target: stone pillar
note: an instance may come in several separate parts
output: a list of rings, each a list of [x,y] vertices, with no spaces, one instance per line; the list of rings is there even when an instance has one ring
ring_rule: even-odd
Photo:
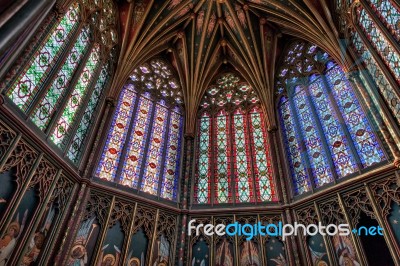
[[[182,193],[181,202],[182,213],[181,226],[181,230],[179,236],[179,241],[177,244],[178,250],[177,265],[181,266],[189,264],[184,261],[188,254],[186,248],[187,240],[186,242],[187,230],[187,226],[186,228],[187,223],[188,215],[187,215],[189,207],[188,206],[188,201],[190,198],[190,182],[192,175],[192,169],[194,154],[194,139],[193,135],[186,135],[184,145],[185,143],[184,164],[184,170],[182,174],[182,184],[181,189]]]

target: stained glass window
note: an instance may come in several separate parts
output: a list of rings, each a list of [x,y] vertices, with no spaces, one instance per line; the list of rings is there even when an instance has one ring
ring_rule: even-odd
[[[314,45],[299,42],[291,45],[286,53],[285,63],[281,68],[278,75],[278,93],[281,98],[279,105],[279,112],[282,132],[294,188],[295,194],[301,194],[357,172],[386,160],[386,156],[375,133],[374,133],[370,123],[341,67],[334,62],[327,54]],[[290,62],[298,62],[294,65]]]
[[[235,74],[227,73],[218,77],[214,83],[207,90],[202,100],[199,112],[199,124],[198,128],[196,176],[194,201],[199,204],[244,203],[260,201],[276,201],[272,175],[272,169],[269,149],[268,136],[265,129],[264,114],[260,106],[260,101],[252,87]]]
[[[400,95],[397,91],[396,83],[400,85],[400,55],[396,46],[399,47],[400,43],[400,7],[396,1],[386,0],[360,0],[351,11],[354,15],[355,21],[354,27],[350,34],[351,43],[358,57],[362,59],[362,63],[372,77],[372,82],[373,90],[377,89],[386,103],[396,120],[400,125]],[[350,9],[350,2],[342,8],[344,9]]]
[[[116,14],[113,2],[109,0],[101,0],[97,1],[89,0],[84,5],[93,7],[82,13],[79,1],[71,3],[64,16],[58,19],[52,11],[49,18],[44,24],[36,35],[40,36],[21,57],[22,64],[14,66],[9,70],[9,77],[5,82],[5,93],[8,97],[36,126],[42,130],[47,139],[58,146],[66,157],[76,164],[80,164],[83,154],[84,148],[89,140],[88,133],[98,120],[99,107],[104,100],[105,91],[113,71],[116,58],[116,47],[118,40],[116,33]]]
[[[103,152],[95,174],[98,178],[119,183],[125,186],[139,190],[152,195],[175,201],[177,196],[183,123],[182,106],[182,93],[178,82],[173,73],[172,69],[164,60],[154,59],[135,69],[121,92],[117,108],[114,114]]]

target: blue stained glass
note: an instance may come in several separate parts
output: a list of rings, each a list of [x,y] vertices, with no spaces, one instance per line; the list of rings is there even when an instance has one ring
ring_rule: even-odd
[[[143,180],[141,184],[141,190],[150,194],[157,195],[158,191],[159,184],[159,180],[161,168],[161,161],[163,157],[163,150],[166,137],[166,131],[168,114],[168,110],[164,107],[156,103],[155,112],[155,116],[154,116],[152,129],[150,137],[150,142],[148,146],[147,157],[144,170],[143,176]]]
[[[386,159],[384,154],[378,143],[376,138],[363,111],[344,74],[340,67],[336,65],[336,66],[330,69],[326,74],[327,80],[331,88],[333,95],[336,100],[356,147],[358,153],[364,167],[383,161]]]
[[[153,104],[150,100],[144,97],[140,97],[138,104],[138,110],[135,117],[132,132],[130,136],[129,142],[126,155],[124,159],[123,169],[121,176],[121,184],[135,188],[137,188],[139,179],[140,171],[143,159],[145,159],[145,153],[144,149],[150,125],[151,112]]]
[[[175,112],[171,112],[170,125],[168,133],[167,152],[166,156],[161,188],[161,197],[166,198],[172,200],[176,200],[177,197],[176,192],[178,187],[180,160],[181,142],[182,138],[183,118],[181,115]]]
[[[303,135],[306,148],[310,161],[310,163],[314,177],[314,182],[317,188],[323,185],[333,181],[332,173],[329,164],[327,160],[328,157],[325,152],[322,146],[322,142],[321,137],[318,133],[317,129],[315,125],[317,124],[310,110],[311,109],[306,99],[306,94],[304,88],[298,87],[300,90],[293,98],[293,100],[298,117],[299,122],[299,126]]]
[[[311,190],[311,188],[308,177],[305,167],[305,162],[304,155],[301,150],[300,145],[299,139],[296,132],[294,119],[290,108],[288,98],[282,97],[280,101],[279,109],[280,115],[280,120],[282,128],[284,133],[283,135],[285,146],[288,156],[290,168],[292,173],[292,176],[295,192],[299,195]]]
[[[136,94],[133,90],[132,86],[128,86],[122,90],[113,120],[109,134],[108,134],[106,143],[96,174],[97,177],[108,180],[108,181],[115,180],[116,173],[119,162],[120,161],[121,151],[126,138],[129,127],[136,98]]]
[[[337,116],[331,103],[328,98],[328,93],[322,89],[324,86],[321,77],[319,77],[309,86],[310,95],[316,109],[317,114],[322,126],[327,143],[329,147],[336,170],[339,177],[343,177],[355,172],[358,168],[349,148],[348,141],[342,129]]]

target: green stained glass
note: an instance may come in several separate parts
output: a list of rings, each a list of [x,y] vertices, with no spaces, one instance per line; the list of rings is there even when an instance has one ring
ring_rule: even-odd
[[[94,121],[93,120],[95,117],[97,109],[99,105],[99,101],[102,97],[102,91],[106,84],[109,75],[108,71],[109,71],[107,66],[104,66],[96,83],[95,87],[79,125],[75,135],[69,148],[67,155],[69,159],[76,163],[80,160],[82,153],[85,141],[89,130]]]
[[[36,108],[33,115],[32,120],[40,129],[45,130],[50,120],[56,109],[56,107],[59,103],[60,99],[62,99],[71,80],[74,73],[76,72],[77,68],[81,62],[83,57],[87,50],[89,45],[89,33],[87,28],[84,28],[78,38],[70,52],[66,60],[61,68],[58,73],[49,89],[44,97]]]
[[[42,44],[32,58],[25,69],[13,83],[7,93],[7,95],[21,110],[26,111],[34,98],[42,87],[52,68],[55,64],[74,29],[76,28],[78,23],[79,5],[75,3],[71,5],[68,11],[59,24],[55,26],[46,42]]]
[[[62,143],[67,133],[75,118],[75,116],[79,107],[87,93],[87,91],[92,80],[97,66],[99,62],[99,47],[96,45],[92,50],[88,60],[82,72],[73,92],[72,93],[62,114],[51,136],[51,140],[56,144],[62,148]]]
[[[269,148],[267,144],[267,138],[266,133],[262,125],[262,113],[255,109],[250,113],[250,123],[249,127],[251,132],[251,138],[253,150],[253,160],[256,182],[257,190],[259,195],[258,196],[261,201],[269,201],[273,199],[273,193],[272,178],[271,163],[268,154]]]
[[[209,173],[210,165],[210,138],[211,134],[210,129],[211,124],[210,121],[211,119],[206,112],[201,118],[200,125],[199,148],[199,154],[197,178],[197,187],[196,191],[197,203],[207,203],[209,200],[208,194],[209,192],[209,187],[210,177]]]

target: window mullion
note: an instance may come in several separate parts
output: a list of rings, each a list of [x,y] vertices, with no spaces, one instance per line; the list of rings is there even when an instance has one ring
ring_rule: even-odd
[[[215,169],[216,167],[214,162],[217,160],[216,152],[212,152],[209,156],[210,169],[209,170],[210,175],[208,187],[210,193],[208,194],[210,198],[209,201],[212,207],[217,200],[215,196],[216,192],[215,191]],[[217,120],[217,113],[214,109],[213,111],[210,115],[210,130],[209,139],[210,137],[209,144],[209,150],[211,151],[215,151],[216,136],[215,132]]]
[[[163,145],[162,154],[161,165],[159,173],[158,183],[157,194],[158,200],[160,197],[161,193],[162,183],[164,175],[165,164],[168,147],[168,146],[170,139],[169,131],[171,120],[172,112],[173,112],[171,107],[168,108],[167,119],[167,123],[162,141],[163,141]]]
[[[293,117],[295,128],[295,132],[297,132],[296,137],[298,138],[298,142],[300,147],[300,153],[304,159],[306,164],[305,166],[306,168],[306,172],[307,172],[311,187],[311,191],[314,192],[315,186],[314,177],[312,171],[310,160],[307,153],[306,149],[305,138],[302,133],[300,124],[296,110],[296,109],[293,102],[293,96],[292,94],[289,98],[288,96],[289,107],[291,110],[292,115],[293,113]],[[294,90],[295,85],[290,89]]]
[[[332,158],[333,158],[333,154],[331,154],[325,134],[323,130],[322,124],[319,118],[315,107],[312,101],[312,97],[309,90],[309,84],[306,84],[304,90],[305,88],[306,94],[306,100],[309,106],[310,106],[310,110],[315,121],[316,125],[315,124],[318,133],[321,139],[322,145],[326,155],[331,155],[326,157],[329,157],[327,158],[326,158],[332,171],[333,178],[334,183],[336,183],[336,181],[339,177],[337,173],[335,165]],[[322,76],[321,74],[320,77]]]
[[[235,139],[233,133],[233,129],[234,125],[233,120],[233,111],[229,111],[231,112],[228,112],[228,122],[229,132],[230,144],[228,148],[230,149],[230,155],[231,159],[230,162],[231,168],[230,175],[232,194],[232,201],[233,205],[236,205],[236,188],[238,184],[237,183],[235,177],[235,168],[236,158],[234,158],[234,153],[233,155]]]
[[[44,131],[48,139],[50,136],[55,127],[57,122],[60,118],[67,104],[69,99],[72,94],[84,68],[85,68],[87,62],[88,62],[89,58],[93,51],[92,50],[94,46],[94,42],[91,42],[89,45],[87,50],[84,56],[81,60],[76,70],[73,74],[70,82],[64,93],[60,95],[60,97],[64,95],[57,105],[58,105],[58,108],[55,108],[55,112],[52,117],[49,118],[50,121],[47,127]]]
[[[42,85],[34,99],[32,101],[26,112],[27,120],[30,118],[42,99],[44,98],[48,91],[54,79],[61,69],[73,47],[78,39],[78,38],[81,33],[84,26],[81,22],[75,31],[69,39],[67,44],[56,61]]]
[[[321,75],[323,85],[325,88],[326,93],[327,91],[328,98],[331,103],[339,121],[339,123],[348,141],[351,152],[357,163],[358,168],[360,171],[363,167],[359,156],[350,133],[345,122],[341,112],[340,111],[333,96],[327,80],[325,76]]]
[[[392,74],[388,69],[386,65],[381,57],[374,47],[372,46],[370,42],[367,38],[364,33],[360,28],[360,27],[356,22],[354,26],[364,45],[371,54],[374,60],[382,71],[388,81],[393,88],[397,88],[398,86],[397,82]],[[400,92],[397,90],[393,90],[395,91],[397,96],[400,98]]]
[[[254,142],[252,142],[251,138],[253,137],[254,139],[254,132],[250,133],[251,113],[249,110],[246,110],[246,115],[244,116],[246,133],[245,136],[247,135],[247,137],[249,153],[248,155],[250,156],[249,161],[251,168],[251,177],[253,186],[253,190],[255,203],[257,205],[258,200],[259,200],[257,192],[257,185],[255,179],[255,172],[254,170],[256,162],[256,153],[252,151],[254,151]]]
[[[117,169],[115,176],[115,178],[119,178],[118,179],[113,181],[119,183],[121,179],[120,178],[122,172],[125,159],[127,151],[128,146],[129,148],[130,137],[132,133],[134,122],[137,114],[137,110],[139,106],[139,103],[140,97],[139,93],[135,92],[136,95],[135,100],[134,107],[132,112],[132,116],[129,118],[129,127],[126,136],[126,138],[122,147],[122,151],[119,158],[119,161]],[[114,116],[116,115],[114,111]]]
[[[157,105],[157,100],[153,100],[152,105],[151,116],[149,121],[149,125],[148,132],[146,138],[144,149],[145,152],[148,152],[148,150],[150,143],[151,134],[154,127],[154,125],[155,121],[154,121]],[[137,185],[137,193],[140,193],[143,179],[143,175],[145,170],[145,166],[147,161],[147,158],[144,158],[141,163],[140,167],[139,168],[139,177]]]
[[[86,109],[92,95],[95,89],[98,78],[102,69],[103,63],[104,62],[100,61],[97,67],[89,85],[89,87],[85,96],[76,113],[76,116],[73,122],[73,124],[69,133],[68,139],[65,146],[64,151],[64,157],[68,151],[72,141],[75,135]],[[103,86],[103,90],[105,89]]]

